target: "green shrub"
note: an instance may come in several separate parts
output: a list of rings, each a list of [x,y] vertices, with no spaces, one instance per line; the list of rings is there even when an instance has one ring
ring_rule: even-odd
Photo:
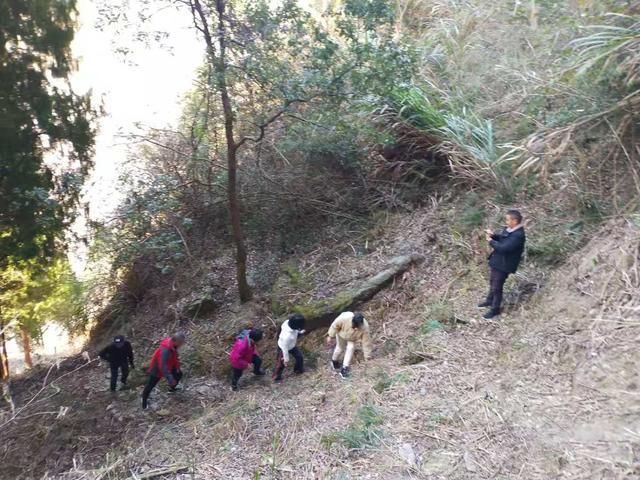
[[[556,265],[562,262],[566,257],[577,249],[581,242],[583,237],[582,230],[582,222],[576,222],[565,232],[553,232],[547,235],[540,237],[534,237],[531,241],[527,242],[526,251],[529,258],[541,264],[548,265]]]
[[[406,380],[407,376],[405,373],[400,373],[392,376],[384,371],[380,371],[378,374],[378,381],[374,384],[373,388],[376,392],[380,394],[392,387],[395,384],[403,382]]]
[[[557,236],[550,236],[540,239],[529,241],[527,245],[527,254],[529,258],[542,264],[549,265],[557,264],[566,258],[567,254],[571,251],[570,242],[567,242],[567,238]]]
[[[271,310],[274,315],[279,316],[285,315],[288,311],[288,307],[284,304],[279,301],[275,296],[272,296],[271,301]]]
[[[427,334],[445,327],[443,325],[455,323],[455,315],[453,305],[447,301],[439,301],[426,306],[424,316],[424,322],[421,328],[422,334]]]
[[[461,221],[462,225],[468,229],[476,228],[480,226],[484,223],[485,215],[484,211],[480,208],[475,206],[468,206],[465,210],[461,217]]]
[[[421,89],[415,86],[410,86],[406,87],[398,87],[391,92],[390,98],[391,102],[398,112],[399,116],[417,128],[422,130],[431,131],[436,131],[446,126],[446,119],[441,110],[440,106],[436,103]]]
[[[289,285],[293,288],[297,290],[303,289],[307,289],[313,286],[313,281],[307,273],[301,271],[299,267],[295,261],[289,261],[284,265],[283,270],[284,275],[287,277]]]
[[[381,433],[379,426],[383,424],[383,418],[379,411],[371,404],[365,403],[359,410],[353,423],[347,429],[334,433],[322,435],[321,442],[327,449],[337,442],[344,444],[347,448],[354,449],[362,449],[372,447],[378,444]]]
[[[437,426],[445,423],[449,420],[447,416],[440,413],[432,413],[427,419],[426,424],[432,429],[436,428]]]
[[[421,329],[422,333],[427,334],[432,332],[438,330],[442,329],[443,327],[442,323],[437,320],[429,319],[431,320],[426,320]]]

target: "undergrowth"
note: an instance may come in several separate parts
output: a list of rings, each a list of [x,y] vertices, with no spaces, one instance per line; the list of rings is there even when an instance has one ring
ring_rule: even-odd
[[[380,394],[384,392],[389,389],[396,384],[405,382],[408,378],[406,373],[402,372],[394,375],[390,375],[385,371],[381,370],[378,374],[378,378],[377,382],[373,385],[373,390]]]
[[[382,414],[375,406],[369,403],[365,403],[358,411],[355,419],[351,425],[343,430],[322,436],[321,442],[327,449],[336,443],[340,443],[350,449],[363,449],[373,447],[379,444],[379,440],[382,433],[380,427],[384,421]]]
[[[451,302],[445,301],[440,301],[429,304],[425,307],[424,314],[424,321],[420,329],[422,334],[427,334],[443,329],[447,325],[453,324],[455,320],[454,308]]]

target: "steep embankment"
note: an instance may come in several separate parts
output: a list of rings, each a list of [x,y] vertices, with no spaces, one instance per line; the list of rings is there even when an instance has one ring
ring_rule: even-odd
[[[288,274],[308,296],[332,295],[326,285],[346,285],[381,268],[391,256],[416,251],[428,259],[363,307],[373,326],[375,341],[374,360],[355,365],[352,379],[343,382],[328,367],[329,352],[322,345],[322,332],[313,333],[303,341],[309,371],[300,377],[287,376],[283,384],[273,385],[268,378],[244,378],[240,392],[231,393],[223,377],[210,375],[223,363],[228,340],[226,331],[265,314],[264,305],[223,308],[205,321],[190,322],[191,346],[184,354],[188,375],[183,393],[171,396],[161,390],[155,395],[157,411],[143,414],[139,409],[140,372],[134,378],[137,389],[110,397],[103,373],[92,364],[69,374],[46,390],[12,422],[3,428],[13,440],[4,443],[1,478],[38,478],[47,468],[55,478],[350,479],[592,478],[597,479],[636,478],[640,473],[637,462],[640,434],[640,414],[636,407],[640,382],[634,361],[640,325],[639,228],[626,219],[611,223],[555,272],[545,272],[529,264],[507,285],[514,303],[498,321],[480,321],[475,305],[485,289],[483,250],[470,245],[455,245],[436,205],[431,209],[390,218],[380,224],[365,250],[325,248],[296,259],[296,268],[305,275]],[[19,384],[19,406],[42,385],[42,375]],[[261,347],[267,360],[275,355],[270,341]],[[68,371],[83,364],[79,358],[63,367]],[[28,444],[33,445],[31,458],[21,458]],[[289,295],[281,285],[279,299]]]

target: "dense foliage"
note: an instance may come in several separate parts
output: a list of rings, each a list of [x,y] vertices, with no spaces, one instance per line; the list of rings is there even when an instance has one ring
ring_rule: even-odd
[[[0,127],[0,257],[32,258],[50,254],[68,223],[83,181],[90,169],[93,134],[91,124],[92,111],[88,98],[74,94],[65,82],[73,68],[70,47],[74,32],[75,2],[64,0],[36,1],[0,1]],[[63,158],[54,158],[53,149],[64,145]]]
[[[192,189],[194,183],[219,199],[226,189],[232,237],[237,249],[238,283],[241,299],[246,300],[251,296],[246,277],[246,249],[241,218],[243,209],[238,191],[250,176],[237,177],[238,163],[265,171],[260,165],[262,148],[283,138],[282,133],[298,124],[315,125],[327,124],[320,133],[324,138],[333,129],[335,119],[361,105],[365,98],[385,94],[394,84],[413,74],[414,59],[411,45],[398,43],[393,37],[394,10],[386,2],[353,0],[328,13],[324,24],[315,20],[312,14],[292,0],[273,5],[269,2],[214,2],[194,0],[178,11],[191,15],[197,31],[203,41],[206,62],[199,74],[198,83],[187,103],[181,129],[173,138],[148,138],[159,150],[176,150],[181,158],[173,172],[173,178],[185,174],[179,184],[190,186],[172,197],[180,196]],[[181,227],[163,222],[166,227],[165,237],[175,237]],[[198,201],[187,206],[192,212],[187,218],[197,217]],[[153,152],[160,164],[164,164],[167,153]],[[262,189],[252,187],[244,196],[250,197]],[[330,110],[334,117],[328,122],[322,121]],[[210,205],[219,203],[214,197],[203,202]],[[146,196],[141,191],[128,204]],[[137,224],[139,214],[130,218]],[[156,221],[151,229],[157,229],[160,224]],[[344,166],[352,159],[345,158]]]
[[[70,49],[74,34],[76,9],[74,0],[28,0],[22,1],[2,0],[0,4],[0,275],[13,278],[18,270],[25,280],[17,282],[20,293],[14,290],[15,281],[2,282],[2,297],[19,297],[28,283],[35,281],[30,272],[51,265],[56,254],[64,247],[66,230],[73,218],[83,182],[90,170],[93,141],[92,119],[94,114],[88,96],[75,95],[67,81],[74,67]],[[43,299],[33,297],[30,293],[19,302],[30,305],[20,305],[33,314]],[[12,312],[3,310],[0,305],[0,323],[11,322]],[[34,314],[30,318],[22,317],[22,322],[32,323],[37,320]]]
[[[66,258],[60,257],[43,268],[36,259],[26,260],[8,264],[0,273],[0,307],[6,326],[20,330],[23,350],[28,355],[31,340],[41,341],[43,327],[54,322],[61,324],[71,331],[82,331],[86,319],[84,307],[85,296],[83,286],[75,277]]]
[[[541,2],[527,6],[505,2],[470,1],[456,7],[452,2],[389,2],[354,0],[301,6],[298,2],[183,1],[175,11],[192,17],[207,60],[198,73],[176,132],[148,132],[147,145],[132,161],[125,185],[130,193],[114,221],[100,232],[117,249],[115,266],[126,266],[134,259],[143,259],[164,275],[171,274],[186,259],[198,258],[197,249],[209,245],[211,235],[226,245],[238,233],[224,227],[236,207],[242,241],[270,249],[305,243],[305,232],[333,222],[354,222],[378,208],[411,208],[444,181],[494,191],[497,202],[517,202],[562,190],[562,204],[588,222],[603,218],[609,208],[612,189],[619,185],[614,198],[636,197],[634,162],[627,163],[629,190],[607,175],[606,164],[591,164],[583,158],[597,158],[600,149],[608,150],[610,160],[617,164],[625,151],[632,157],[637,115],[637,18],[625,13],[624,2],[594,2],[589,6]],[[237,157],[237,176],[231,183],[229,159],[230,152]],[[231,189],[237,197],[234,208],[224,208]],[[227,107],[220,93],[227,89]],[[232,126],[231,144],[226,126]],[[293,242],[285,236],[296,231]],[[222,34],[226,51],[220,51]],[[475,205],[473,214],[484,215]]]

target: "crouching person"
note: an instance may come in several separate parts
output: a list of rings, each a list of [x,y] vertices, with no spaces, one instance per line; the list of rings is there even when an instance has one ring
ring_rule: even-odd
[[[146,410],[148,407],[148,400],[151,392],[162,378],[166,378],[170,391],[175,391],[178,384],[182,377],[182,372],[180,368],[180,361],[178,353],[178,349],[185,343],[186,337],[181,333],[177,333],[172,336],[166,338],[161,341],[159,347],[154,351],[148,372],[149,378],[142,395],[142,408]]]
[[[344,379],[350,374],[350,366],[356,345],[356,342],[361,342],[365,360],[370,359],[371,345],[369,330],[369,325],[361,312],[343,312],[332,323],[328,331],[327,343],[331,344],[332,338],[336,337],[336,345],[333,354],[332,359],[333,369],[340,370],[340,374]],[[344,351],[344,357],[342,363],[339,361]]]
[[[282,380],[282,375],[285,368],[289,365],[291,357],[295,358],[294,373],[299,374],[304,373],[304,362],[302,353],[296,345],[298,336],[304,334],[305,318],[300,314],[294,314],[282,324],[280,334],[278,340],[278,349],[276,365],[274,372],[274,381],[278,382]]]
[[[253,364],[253,373],[260,376],[265,374],[265,371],[261,368],[262,362],[257,350],[256,344],[262,340],[263,336],[263,332],[259,329],[255,328],[251,328],[242,331],[236,340],[229,355],[230,362],[232,369],[232,390],[235,391],[238,389],[238,382],[242,375],[244,370],[251,364]]]

